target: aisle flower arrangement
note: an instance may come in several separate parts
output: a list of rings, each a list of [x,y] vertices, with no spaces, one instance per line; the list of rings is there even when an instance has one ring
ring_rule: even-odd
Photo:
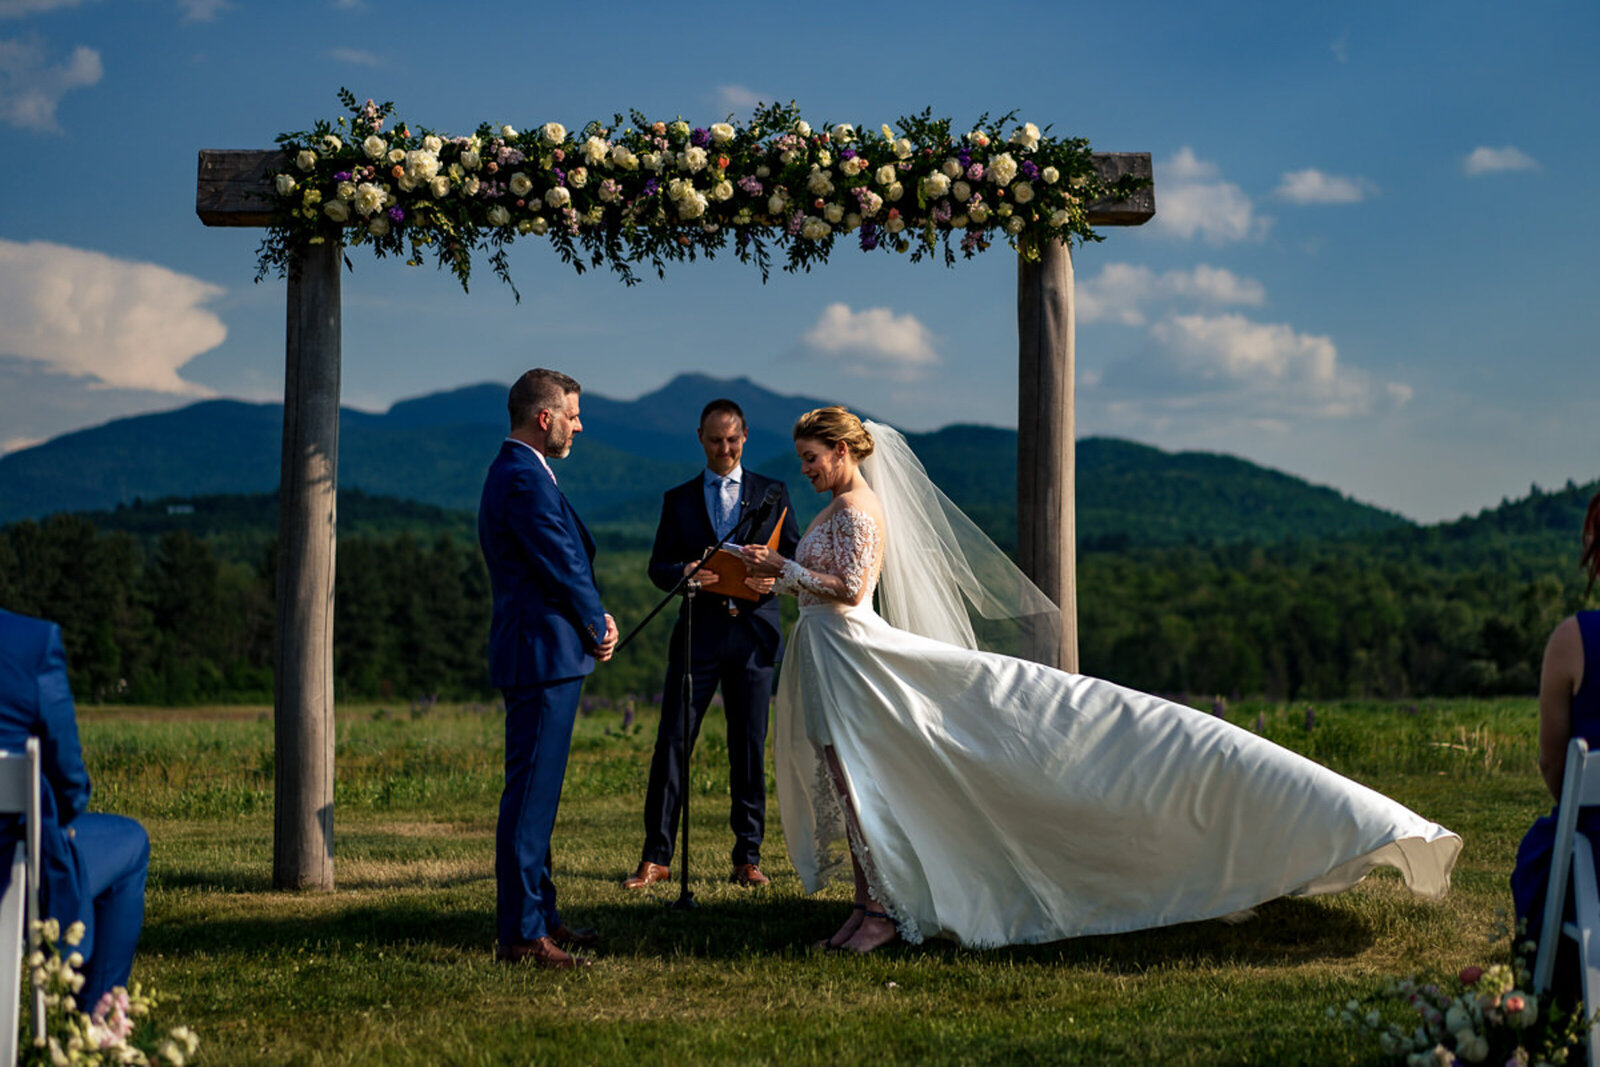
[[[340,90],[348,115],[276,138],[286,162],[271,173],[275,216],[259,251],[257,278],[286,272],[298,248],[329,241],[371,248],[378,256],[403,255],[415,266],[431,256],[467,286],[475,252],[484,251],[495,274],[510,283],[506,249],[519,236],[545,238],[578,272],[607,265],[629,284],[639,281],[635,265],[663,273],[668,262],[712,256],[732,245],[737,257],[769,274],[774,246],[783,252],[785,270],[799,271],[825,261],[842,238],[865,251],[896,251],[916,259],[942,248],[947,265],[1003,241],[1025,257],[1036,257],[1043,242],[1098,240],[1088,221],[1087,205],[1106,197],[1124,198],[1148,182],[1129,176],[1109,185],[1097,172],[1086,140],[1058,138],[1010,113],[960,131],[928,112],[871,130],[844,123],[812,126],[793,105],[758,106],[749,124],[650,120],[638,112],[570,130],[556,121],[525,128],[484,123],[470,136],[453,136],[395,120],[393,103],[362,102]]]
[[[82,922],[69,925],[64,937],[55,919],[33,923],[36,946],[26,961],[32,984],[44,993],[45,1031],[30,1035],[20,1049],[19,1063],[53,1067],[108,1067],[114,1065],[183,1067],[193,1059],[200,1041],[189,1027],[179,1026],[163,1030],[152,1021],[151,1012],[162,1000],[156,993],[144,991],[137,982],[130,988],[114,987],[84,1012],[76,999],[84,983],[81,955],[75,951],[85,933]],[[69,949],[65,956],[60,950],[61,942]]]

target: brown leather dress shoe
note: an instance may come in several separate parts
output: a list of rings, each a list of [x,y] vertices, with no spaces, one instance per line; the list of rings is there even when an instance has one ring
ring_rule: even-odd
[[[590,960],[570,955],[557,946],[550,936],[546,936],[527,942],[513,943],[509,945],[496,945],[496,959],[501,962],[516,964],[530,964],[541,968],[563,970],[567,969],[584,968],[591,966]]]
[[[625,879],[622,884],[623,889],[640,889],[655,883],[668,880],[670,876],[670,867],[648,861],[642,861],[634,875]]]
[[[592,948],[598,945],[601,939],[598,931],[592,928],[571,928],[563,924],[551,931],[550,937],[558,944],[566,948]]]
[[[759,867],[754,862],[735,866],[730,877],[730,881],[746,888],[766,886],[770,884],[770,879],[760,871]]]

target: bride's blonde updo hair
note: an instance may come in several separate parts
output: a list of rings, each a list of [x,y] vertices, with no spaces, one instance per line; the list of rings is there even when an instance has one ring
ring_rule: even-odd
[[[815,440],[831,448],[840,442],[844,443],[857,464],[873,453],[875,445],[872,437],[858,417],[843,407],[836,405],[812,410],[801,416],[795,424],[793,434],[795,440]]]

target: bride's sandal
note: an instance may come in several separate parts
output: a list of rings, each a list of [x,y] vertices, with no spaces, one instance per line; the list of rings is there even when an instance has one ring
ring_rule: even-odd
[[[887,912],[865,909],[863,913],[863,919],[853,935],[840,947],[860,955],[864,955],[898,940],[898,930]],[[869,920],[882,920],[881,924],[874,923],[872,928],[867,927]],[[867,935],[866,940],[862,942],[863,934]]]
[[[852,937],[863,921],[862,916],[856,913],[871,914],[866,911],[866,904],[856,903],[852,906],[852,914],[842,926],[829,938],[815,942],[812,946],[812,950],[830,952],[840,950],[848,940]]]

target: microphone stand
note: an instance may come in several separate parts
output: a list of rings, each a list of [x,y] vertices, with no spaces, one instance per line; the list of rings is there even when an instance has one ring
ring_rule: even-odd
[[[691,910],[699,907],[689,887],[689,795],[690,791],[689,770],[691,704],[693,692],[692,667],[692,634],[693,600],[701,585],[695,577],[715,553],[742,533],[747,534],[771,513],[771,507],[765,499],[746,516],[742,517],[726,535],[702,557],[618,644],[616,651],[621,651],[681,590],[685,594],[680,614],[684,627],[683,664],[680,693],[680,735],[679,760],[681,815],[681,895],[671,906],[677,910]]]

